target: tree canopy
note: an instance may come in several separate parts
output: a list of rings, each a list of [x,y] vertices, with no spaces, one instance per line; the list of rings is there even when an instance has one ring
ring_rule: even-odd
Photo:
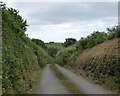
[[[44,41],[43,41],[39,39],[32,39],[32,41],[36,43],[38,45],[45,49],[47,49],[46,45],[45,45]]]
[[[72,38],[69,38],[65,39],[65,41],[63,45],[66,47],[67,47],[76,43],[78,41],[76,39]]]

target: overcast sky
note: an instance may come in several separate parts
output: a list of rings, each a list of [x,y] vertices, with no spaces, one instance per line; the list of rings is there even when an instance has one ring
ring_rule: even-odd
[[[94,31],[105,31],[107,27],[111,27],[112,26],[117,25],[118,21],[118,3],[116,2],[85,2],[87,3],[83,2],[7,2],[7,6],[13,7],[14,8],[20,11],[20,16],[21,14],[24,19],[27,19],[29,27],[28,28],[27,32],[29,37],[31,38],[35,38],[40,39],[46,42],[52,41],[59,42],[64,42],[65,40],[65,38],[76,38],[78,41],[81,37],[85,37]]]

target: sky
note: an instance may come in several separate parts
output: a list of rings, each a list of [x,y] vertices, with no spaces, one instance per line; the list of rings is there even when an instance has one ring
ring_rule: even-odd
[[[34,38],[43,40],[44,42],[48,42],[52,41],[57,42],[64,42],[65,40],[65,38],[75,38],[78,40],[82,37],[86,37],[86,36],[91,34],[94,31],[104,31],[107,29],[105,28],[111,27],[118,24],[118,5],[117,0],[107,0],[103,2],[95,2],[95,0],[92,0],[91,2],[87,0],[83,2],[77,2],[81,0],[74,0],[74,2],[71,0],[69,0],[69,2],[66,0],[66,2],[62,0],[57,1],[53,0],[50,3],[48,0],[44,0],[44,2],[41,0],[37,1],[39,0],[30,1],[26,0],[26,2],[25,2],[22,0],[17,0],[17,2],[13,0],[4,0],[6,3],[8,7],[12,7],[16,9],[21,12],[19,14],[25,19],[27,20],[29,27],[28,25],[28,29],[26,33],[30,38]]]

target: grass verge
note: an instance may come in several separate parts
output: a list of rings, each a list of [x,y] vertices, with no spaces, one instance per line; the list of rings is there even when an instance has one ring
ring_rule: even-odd
[[[2,76],[0,76],[0,96],[2,95]]]
[[[0,85],[0,96],[2,95],[2,87]]]
[[[51,67],[54,71],[57,77],[62,83],[69,91],[70,92],[72,93],[70,94],[81,94],[80,90],[77,88],[76,87],[76,86],[72,83],[59,71],[55,65],[56,64],[51,64]]]
[[[30,93],[32,94],[36,94],[38,90],[38,85],[41,80],[41,78],[42,68],[40,71],[35,73],[33,77],[34,77],[33,80],[32,84],[33,82],[33,86]],[[38,76],[38,74],[39,74],[39,75]]]

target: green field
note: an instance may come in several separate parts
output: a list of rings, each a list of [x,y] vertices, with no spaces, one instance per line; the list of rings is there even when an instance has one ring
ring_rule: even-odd
[[[61,50],[65,48],[62,43],[49,43],[51,44],[46,43],[46,45],[49,49],[49,47],[53,47],[58,49]]]

